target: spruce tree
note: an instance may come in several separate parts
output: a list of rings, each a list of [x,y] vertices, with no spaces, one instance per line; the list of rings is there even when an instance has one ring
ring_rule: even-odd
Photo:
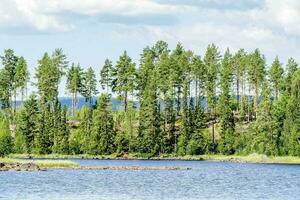
[[[13,145],[12,138],[9,127],[9,123],[8,122],[5,118],[1,117],[0,122],[0,157],[3,157],[11,153],[13,149],[12,148]]]
[[[114,136],[115,138],[113,119],[112,113],[110,107],[110,96],[106,94],[102,94],[99,98],[96,110],[94,111],[92,135],[91,136],[91,143],[92,153],[101,155],[106,154],[110,154],[114,152]]]
[[[17,133],[23,136],[24,137],[26,154],[27,153],[32,153],[33,150],[35,145],[34,142],[36,136],[38,131],[39,111],[39,106],[35,95],[33,94],[32,94],[27,101],[24,102],[24,107],[22,111],[21,112],[20,118],[18,126]]]

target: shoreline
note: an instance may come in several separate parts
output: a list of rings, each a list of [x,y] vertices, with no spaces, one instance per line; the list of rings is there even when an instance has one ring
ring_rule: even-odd
[[[244,163],[267,164],[289,164],[300,165],[300,157],[286,156],[275,156],[269,157],[265,155],[257,154],[251,154],[246,156],[236,155],[211,155],[181,156],[169,155],[165,154],[160,156],[155,156],[153,157],[145,155],[129,154],[125,154],[121,156],[113,155],[106,155],[96,156],[83,154],[81,155],[68,155],[50,154],[46,155],[26,154],[11,154],[8,158],[17,159],[40,159],[59,160],[76,159],[99,160],[160,160],[175,161],[179,160],[184,161],[210,161],[225,162]]]

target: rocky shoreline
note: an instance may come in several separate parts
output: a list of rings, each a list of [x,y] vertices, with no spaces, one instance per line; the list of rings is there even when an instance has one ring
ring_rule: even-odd
[[[189,170],[192,169],[187,167],[169,166],[88,166],[68,167],[46,167],[42,168],[37,165],[38,164],[30,163],[23,163],[25,164],[17,163],[1,163],[0,161],[0,171],[43,171],[57,169],[63,169],[84,170],[136,170],[134,171],[141,170]]]
[[[17,163],[0,163],[0,171],[38,171],[45,170],[41,168],[37,165],[33,163],[23,163],[25,164]]]

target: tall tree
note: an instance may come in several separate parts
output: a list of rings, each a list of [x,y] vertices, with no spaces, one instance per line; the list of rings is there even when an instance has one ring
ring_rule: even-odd
[[[18,61],[18,57],[15,55],[13,50],[12,49],[8,49],[4,51],[4,56],[1,56],[3,67],[4,65],[4,71],[2,75],[7,77],[3,77],[7,82],[7,86],[9,87],[3,87],[3,89],[9,90],[7,91],[3,91],[5,94],[9,94],[9,101],[13,101],[13,114],[12,119],[14,124],[15,120],[16,110],[16,95],[17,86],[16,81],[17,83],[16,76],[16,69]]]
[[[88,101],[91,107],[92,103],[92,98],[98,93],[97,89],[97,85],[96,76],[94,71],[92,67],[89,67],[85,73],[83,75],[82,81],[82,85],[81,94],[85,97],[86,101]]]
[[[212,142],[214,146],[215,144],[215,127],[216,107],[216,100],[215,102],[217,83],[217,76],[219,69],[220,54],[217,47],[213,44],[212,44],[207,47],[204,59],[204,63],[207,69],[206,79],[205,83],[206,95],[206,106],[207,110],[210,114],[210,119],[212,131],[211,133],[212,135]]]
[[[160,138],[161,134],[160,129],[160,118],[158,98],[158,89],[156,83],[157,72],[154,63],[154,57],[151,51],[145,51],[139,71],[139,79],[143,79],[139,81],[139,88],[141,88],[139,92],[139,102],[140,106],[139,111],[139,125],[138,132],[139,142],[138,147],[139,151],[143,153],[147,153],[158,154],[161,149],[160,144],[161,139]],[[146,78],[147,82],[144,82]]]
[[[254,89],[254,106],[255,118],[257,114],[257,111],[258,99],[261,86],[264,81],[265,77],[265,59],[258,49],[255,49],[255,50],[252,54],[251,53],[249,58],[250,58],[248,67],[248,75],[249,81]]]
[[[29,72],[27,68],[27,64],[25,59],[22,57],[21,56],[18,60],[17,66],[16,69],[16,75],[15,75],[17,83],[16,84],[16,88],[20,90],[21,96],[21,100],[23,103],[24,98],[24,94],[26,89],[27,89],[27,84],[29,80]]]
[[[61,73],[59,69],[54,65],[52,60],[48,53],[45,53],[42,58],[38,62],[38,67],[36,70],[37,86],[42,102],[50,102],[55,100],[58,95],[58,86],[60,78]]]
[[[236,88],[236,95],[237,105],[236,107],[237,111],[241,111],[241,108],[243,111],[243,99],[245,96],[245,75],[246,57],[246,52],[243,50],[245,49],[239,49],[233,57],[232,65],[233,67],[233,74],[235,82]]]
[[[278,57],[276,57],[272,64],[270,69],[269,72],[269,76],[270,80],[273,85],[275,93],[275,99],[277,100],[278,98],[280,86],[280,82],[282,81],[284,71]]]
[[[128,56],[126,51],[124,51],[124,52],[119,58],[115,67],[114,74],[115,79],[113,81],[113,91],[117,92],[118,94],[123,96],[122,98],[124,101],[124,110],[126,113],[127,109],[128,95],[134,91],[135,85],[136,70],[135,69],[135,62],[134,64],[129,56]]]
[[[232,106],[231,105],[231,89],[233,78],[232,56],[230,53],[229,49],[227,49],[224,56],[220,70],[220,87],[221,93],[218,100],[218,106],[220,122],[220,134],[219,143],[218,147],[221,153],[226,154],[233,154],[235,150],[234,146],[235,140],[235,125]]]
[[[91,145],[93,150],[93,154],[99,154],[101,155],[106,154],[110,154],[114,152],[114,139],[115,135],[114,130],[114,126],[112,113],[110,107],[111,107],[110,102],[110,96],[106,94],[102,94],[99,98],[98,102],[97,103],[97,107],[94,113],[93,124],[93,129],[91,137]]]
[[[67,74],[67,88],[72,95],[72,115],[74,118],[77,108],[78,100],[77,98],[78,94],[81,90],[82,84],[82,70],[80,66],[73,63],[70,68]]]
[[[112,63],[109,59],[106,59],[104,65],[101,70],[100,73],[100,83],[102,87],[103,91],[105,88],[106,90],[107,95],[109,93],[109,89],[112,85],[113,77],[113,69],[114,71]]]
[[[18,129],[17,132],[20,134],[24,136],[26,153],[30,153],[33,151],[34,147],[34,143],[35,137],[38,131],[39,110],[39,106],[35,95],[33,94],[32,94],[27,101],[24,102],[24,108],[21,112]]]

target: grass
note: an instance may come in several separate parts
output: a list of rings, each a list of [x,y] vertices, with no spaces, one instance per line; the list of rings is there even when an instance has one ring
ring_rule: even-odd
[[[233,162],[256,163],[293,164],[300,164],[300,157],[286,156],[271,156],[269,157],[265,155],[259,154],[255,154],[245,155],[247,156],[235,155],[194,155],[178,156],[170,154],[163,154],[158,157],[154,157],[149,154],[126,154],[122,155],[118,154],[104,155],[97,156],[84,154],[78,155],[61,155],[57,154],[41,155],[31,155],[29,156],[33,158],[54,159],[140,159],[163,160],[205,160],[216,161]],[[39,160],[33,162],[41,162],[40,165],[44,164],[55,167],[56,165],[63,166],[65,165],[66,167],[70,164],[77,164],[70,161],[46,160]],[[12,154],[8,157],[13,158],[28,158],[29,155],[23,154]]]
[[[0,158],[0,163],[17,164],[26,164],[31,163],[35,164],[41,168],[45,169],[64,168],[79,168],[80,166],[79,164],[68,160],[27,160],[8,158]]]

